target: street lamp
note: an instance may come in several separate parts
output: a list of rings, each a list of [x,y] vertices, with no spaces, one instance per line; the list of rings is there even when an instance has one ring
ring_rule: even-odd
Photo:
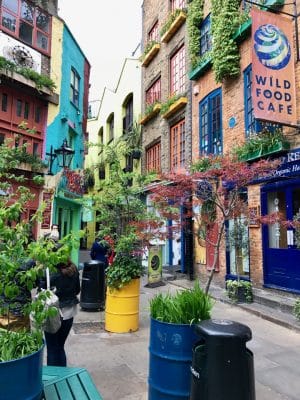
[[[71,147],[69,147],[66,139],[64,139],[63,142],[62,146],[55,150],[54,151],[55,154],[58,160],[58,165],[62,168],[69,168],[75,152]]]
[[[69,147],[66,139],[64,139],[61,147],[53,151],[53,146],[51,146],[50,152],[45,154],[49,157],[49,169],[48,173],[49,175],[53,175],[52,170],[53,163],[56,158],[58,159],[58,166],[62,168],[70,167],[71,162],[73,158],[75,151],[70,147]]]

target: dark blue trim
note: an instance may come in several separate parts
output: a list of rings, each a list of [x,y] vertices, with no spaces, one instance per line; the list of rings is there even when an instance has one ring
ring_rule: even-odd
[[[172,228],[171,230],[172,224],[172,220],[169,219],[167,222],[167,224],[169,231],[170,235],[169,236],[168,242],[169,246],[168,245],[169,249],[168,255],[169,261],[169,266],[172,266],[173,264],[173,249],[172,236],[173,238],[172,232]]]
[[[279,286],[270,284],[263,284],[263,287],[267,288],[280,290],[288,293],[300,294],[300,291],[293,289],[288,289],[284,287]]]
[[[222,92],[221,88],[217,88],[206,96],[199,104],[199,154],[218,154],[222,154],[223,148],[223,137],[222,132],[223,128],[222,123]],[[220,96],[220,109],[219,107],[220,114],[220,136],[221,152],[213,153],[212,132],[212,102],[214,98]],[[201,116],[201,110],[205,105],[207,102],[207,112],[208,134],[208,148],[206,152],[201,150],[202,139],[203,131],[202,133]]]

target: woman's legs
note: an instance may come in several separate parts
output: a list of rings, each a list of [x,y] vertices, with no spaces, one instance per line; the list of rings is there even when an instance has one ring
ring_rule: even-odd
[[[45,336],[47,348],[47,366],[66,366],[66,356],[64,348],[64,345],[72,326],[73,322],[73,318],[67,320],[63,320],[60,329],[54,334],[49,333],[45,332]]]

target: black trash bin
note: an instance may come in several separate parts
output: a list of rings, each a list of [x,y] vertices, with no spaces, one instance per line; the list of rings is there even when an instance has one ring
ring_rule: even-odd
[[[248,326],[233,321],[225,320],[212,320],[203,321],[196,326],[195,329],[201,340],[196,343],[193,349],[193,355],[191,371],[191,389],[190,400],[255,400],[254,364],[253,359],[253,354],[246,346],[246,342],[252,339],[252,332]]]
[[[95,310],[104,309],[105,303],[105,263],[100,261],[94,260],[90,260],[92,261],[85,262],[83,267],[81,284],[80,305],[83,310]]]

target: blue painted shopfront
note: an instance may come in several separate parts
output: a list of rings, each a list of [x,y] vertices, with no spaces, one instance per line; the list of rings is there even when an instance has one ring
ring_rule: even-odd
[[[297,231],[291,227],[285,227],[275,223],[275,224],[263,226],[263,251],[264,273],[264,280],[265,286],[277,288],[292,292],[300,293],[300,246]],[[280,166],[272,177],[273,179],[277,177],[281,179],[269,182],[261,188],[261,203],[263,215],[278,211],[283,215],[284,220],[292,221],[300,218],[300,149],[296,149],[291,151],[283,158]]]

